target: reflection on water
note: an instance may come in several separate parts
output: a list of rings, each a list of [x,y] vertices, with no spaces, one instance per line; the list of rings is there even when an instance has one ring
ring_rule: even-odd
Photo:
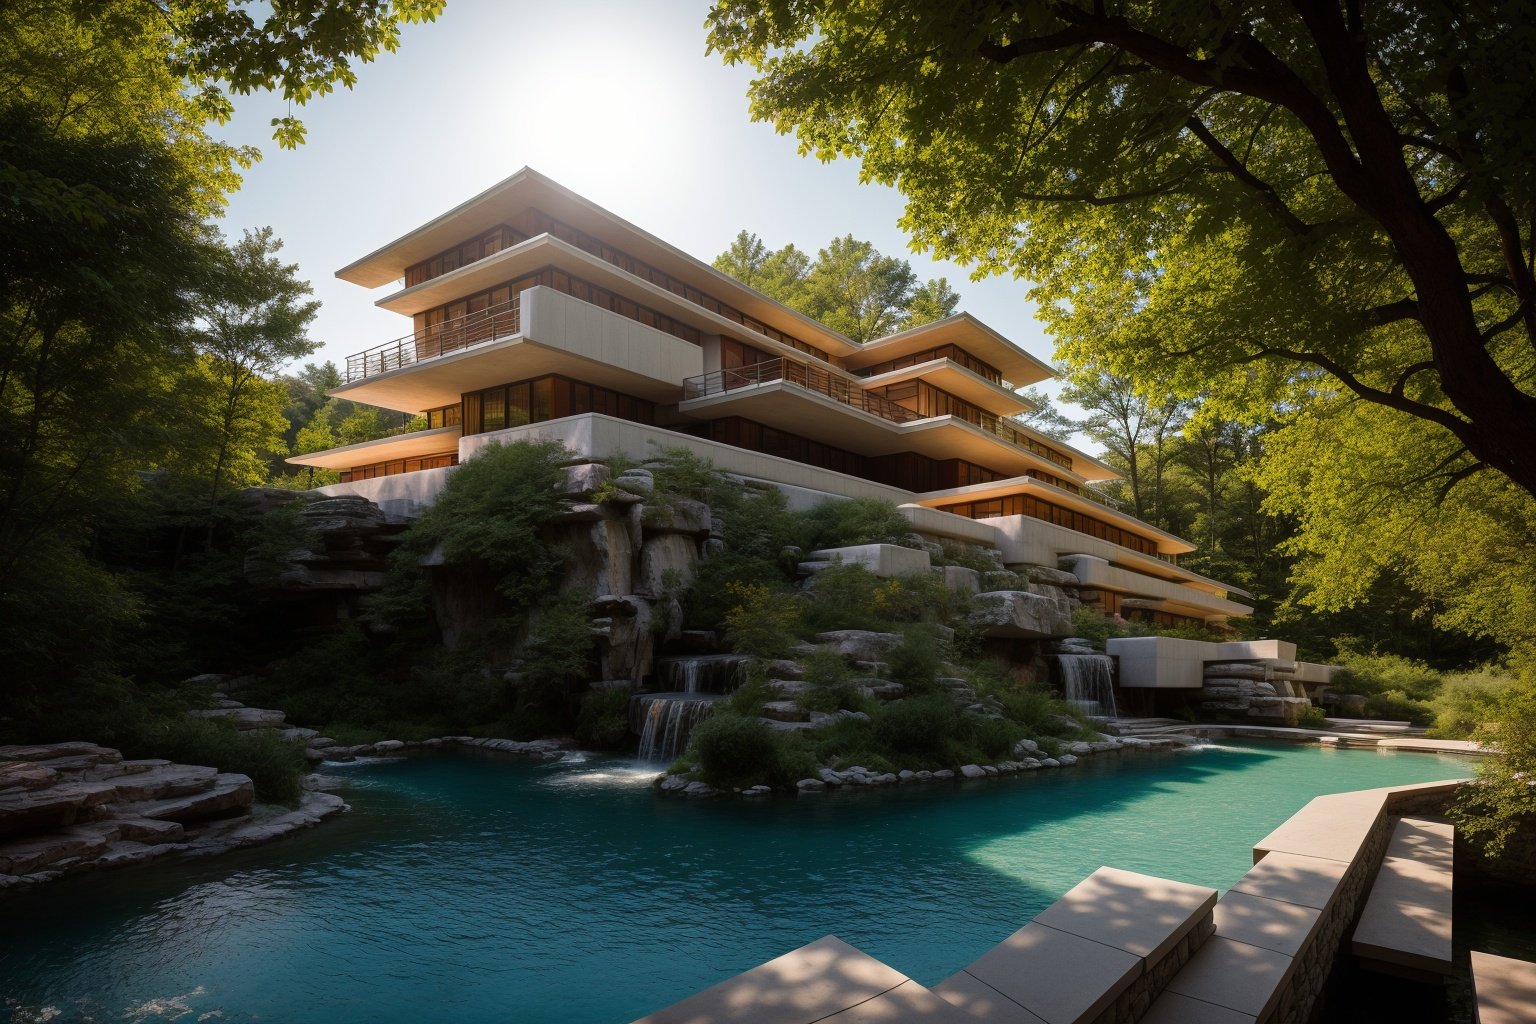
[[[644,790],[656,768],[613,759],[571,757],[554,763],[448,756],[326,768],[355,812],[277,845],[203,861],[82,877],[63,887],[7,901],[0,917],[0,1001],[15,1022],[283,1022],[554,1021],[597,1024],[632,1019],[799,945],[835,933],[923,982],[935,982],[983,952],[1103,863],[1225,888],[1248,868],[1250,845],[1316,794],[1466,775],[1466,762],[1432,756],[1225,744],[1182,755],[1102,756],[1073,767],[965,785],[938,784],[754,801],[660,799]]]

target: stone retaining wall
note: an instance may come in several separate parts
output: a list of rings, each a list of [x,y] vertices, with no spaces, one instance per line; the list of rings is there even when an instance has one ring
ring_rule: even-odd
[[[1388,788],[1381,813],[1366,842],[1341,881],[1336,898],[1321,919],[1311,940],[1295,959],[1295,966],[1268,1020],[1277,1024],[1308,1024],[1341,957],[1349,955],[1346,940],[1355,927],[1380,865],[1392,832],[1394,817],[1409,814],[1443,814],[1463,782],[1459,780]]]

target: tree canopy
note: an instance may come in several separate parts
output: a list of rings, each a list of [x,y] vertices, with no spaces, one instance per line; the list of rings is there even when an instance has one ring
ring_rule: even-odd
[[[1536,287],[1532,251],[1536,203],[1536,20],[1529,3],[1462,5],[1196,2],[898,3],[868,0],[719,0],[709,18],[711,48],[758,71],[751,89],[753,115],[800,138],[803,153],[861,158],[863,178],[897,186],[908,199],[903,224],[918,248],[974,265],[978,274],[1006,272],[1027,278],[1065,357],[1207,402],[1225,415],[1257,421],[1323,387],[1433,427],[1451,447],[1434,475],[1447,486],[1489,467],[1536,495]]]
[[[945,318],[955,312],[960,298],[943,277],[920,284],[908,261],[880,254],[871,243],[847,235],[833,239],[812,259],[792,243],[773,251],[755,234],[742,230],[728,249],[713,260],[715,268],[823,323],[858,342],[870,341],[902,329]]]

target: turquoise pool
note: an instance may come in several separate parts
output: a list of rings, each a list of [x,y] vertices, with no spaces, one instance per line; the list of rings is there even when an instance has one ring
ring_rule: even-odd
[[[210,861],[92,876],[0,905],[0,1003],[20,1022],[383,1022],[624,1022],[822,935],[833,932],[923,982],[936,982],[998,941],[1100,865],[1109,864],[1225,889],[1249,867],[1249,846],[1316,794],[1468,775],[1468,761],[1435,755],[1233,744],[1174,754],[1107,755],[1070,768],[965,785],[939,785],[755,802],[661,800],[645,790],[650,776],[624,761],[595,760],[540,764],[449,756],[335,768],[354,813],[287,842]]]

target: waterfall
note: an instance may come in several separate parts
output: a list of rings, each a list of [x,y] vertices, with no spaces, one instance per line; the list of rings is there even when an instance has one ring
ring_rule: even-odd
[[[632,698],[630,707],[633,726],[640,734],[638,759],[642,761],[671,761],[682,753],[695,726],[711,713],[720,696],[713,694],[674,693],[641,694]]]
[[[1070,653],[1056,655],[1062,678],[1064,699],[1087,715],[1097,717],[1117,717],[1112,678],[1112,658],[1103,654]]]
[[[734,690],[742,680],[745,666],[750,659],[746,656],[733,654],[712,654],[660,659],[656,663],[656,676],[658,688],[673,692],[695,694],[724,694]]]

